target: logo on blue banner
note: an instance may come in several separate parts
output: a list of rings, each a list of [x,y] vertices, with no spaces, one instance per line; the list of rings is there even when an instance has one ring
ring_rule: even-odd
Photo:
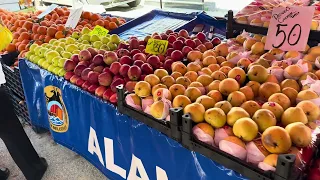
[[[45,86],[44,91],[46,99],[47,109],[49,119],[50,127],[53,131],[60,133],[66,132],[68,130],[69,124],[69,119],[67,111],[64,103],[62,97],[61,91],[59,88],[50,85],[50,86]]]

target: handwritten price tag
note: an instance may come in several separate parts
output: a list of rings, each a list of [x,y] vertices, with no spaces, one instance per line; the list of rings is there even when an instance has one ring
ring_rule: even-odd
[[[106,36],[108,33],[110,31],[98,25],[96,25],[94,29],[88,34],[93,35],[94,35],[94,34],[99,36],[102,37]]]
[[[166,53],[168,45],[168,41],[167,40],[163,40],[155,39],[150,38],[148,41],[146,48],[146,52],[150,54],[154,54],[156,55],[160,54],[164,55]]]
[[[83,6],[81,6],[81,7],[73,9],[70,10],[70,14],[65,25],[65,27],[69,27],[74,29],[77,25],[81,16],[83,10]]]
[[[42,18],[51,12],[56,8],[59,6],[55,4],[51,4],[46,10],[37,16],[37,18],[41,19]]]
[[[284,7],[274,8],[272,13],[272,17],[270,23],[267,36],[267,40],[265,45],[265,49],[268,50],[275,48],[278,48],[285,51],[293,50],[298,51],[304,51],[309,37],[311,23],[315,8],[311,6],[309,7],[291,6],[289,7]]]

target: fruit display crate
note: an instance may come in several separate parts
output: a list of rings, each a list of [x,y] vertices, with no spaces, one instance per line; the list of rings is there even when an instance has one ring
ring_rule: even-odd
[[[182,108],[171,108],[169,114],[170,112],[170,121],[158,120],[151,116],[152,115],[147,114],[142,111],[139,111],[126,104],[125,98],[127,94],[122,84],[116,87],[118,88],[117,89],[118,104],[117,107],[119,112],[123,114],[127,115],[157,130],[180,143],[182,139],[181,130],[181,124],[182,112],[183,114]]]
[[[2,68],[5,75],[6,80],[6,84],[5,85],[12,90],[12,92],[16,94],[19,98],[24,99],[24,93],[21,81],[19,69],[18,67],[14,67],[13,69],[10,67],[6,65],[2,64]]]
[[[302,179],[302,175],[294,167],[296,156],[292,154],[284,154],[278,156],[277,164],[275,172],[269,171],[264,171],[260,169],[256,166],[252,165],[229,154],[223,151],[216,147],[210,146],[200,141],[195,138],[192,132],[193,122],[189,114],[184,114],[182,117],[182,145],[189,150],[197,152],[218,163],[229,169],[231,169],[239,173],[247,178],[257,180],[293,180]]]
[[[235,37],[241,33],[244,29],[247,33],[248,32],[256,34],[267,35],[268,29],[268,28],[250,25],[246,24],[242,24],[238,23],[234,20],[233,11],[231,10],[229,10],[227,16],[227,24],[226,35],[227,39]],[[320,31],[318,31],[310,30],[308,45],[310,43],[317,43],[315,44],[316,46],[318,41],[319,43],[320,41]],[[317,41],[316,42],[311,42],[313,41]]]
[[[137,18],[130,21],[114,30],[109,33],[114,34],[118,34],[121,39],[126,40],[130,38],[128,37],[135,36],[139,38],[143,38],[146,36],[156,32],[161,33],[166,31],[167,30],[173,30],[177,29],[186,24],[192,20],[196,17],[196,14],[189,14],[169,12],[157,10],[154,10],[150,12]]]
[[[15,112],[18,117],[24,121],[30,124],[30,119],[27,106],[23,99],[22,99],[17,96],[13,92],[11,88],[7,87],[6,89],[8,94],[10,95]]]
[[[177,32],[181,30],[182,29],[184,29],[188,31],[190,36],[195,35],[199,32],[201,32],[205,33],[208,39],[211,40],[215,37],[219,37],[221,39],[225,39],[226,27],[226,19],[222,18],[211,17],[204,12],[203,12],[199,14],[198,14],[196,18],[192,20],[183,26],[175,30]]]

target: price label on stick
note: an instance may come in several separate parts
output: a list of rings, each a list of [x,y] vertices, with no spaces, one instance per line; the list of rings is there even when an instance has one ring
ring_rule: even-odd
[[[168,41],[167,40],[163,40],[155,39],[150,38],[148,41],[146,48],[146,52],[150,54],[154,54],[156,55],[160,54],[164,55],[166,53],[168,45]]]
[[[98,25],[96,25],[94,29],[88,34],[93,35],[95,35],[93,34],[100,36],[101,37],[105,37],[108,33],[109,31],[103,27],[102,27]]]
[[[65,25],[65,27],[69,27],[74,29],[77,25],[81,16],[83,10],[83,6],[81,6],[81,7],[73,9],[70,10],[70,12],[69,16]]]
[[[310,6],[306,7],[294,6],[284,7],[274,8],[272,14],[267,36],[265,47],[266,51],[274,48],[278,48],[285,51],[293,50],[298,51],[304,51],[308,40],[312,19],[314,12],[314,7]]]
[[[51,4],[46,10],[37,16],[37,18],[41,19],[42,18],[51,12],[56,8],[59,6],[55,4]]]

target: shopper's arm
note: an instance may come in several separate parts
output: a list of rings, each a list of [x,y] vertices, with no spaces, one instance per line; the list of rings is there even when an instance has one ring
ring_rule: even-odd
[[[1,59],[0,57],[1,63],[8,65],[9,66],[10,66],[14,64],[16,58],[18,57],[19,53],[20,52],[12,52],[10,53],[1,55]]]

